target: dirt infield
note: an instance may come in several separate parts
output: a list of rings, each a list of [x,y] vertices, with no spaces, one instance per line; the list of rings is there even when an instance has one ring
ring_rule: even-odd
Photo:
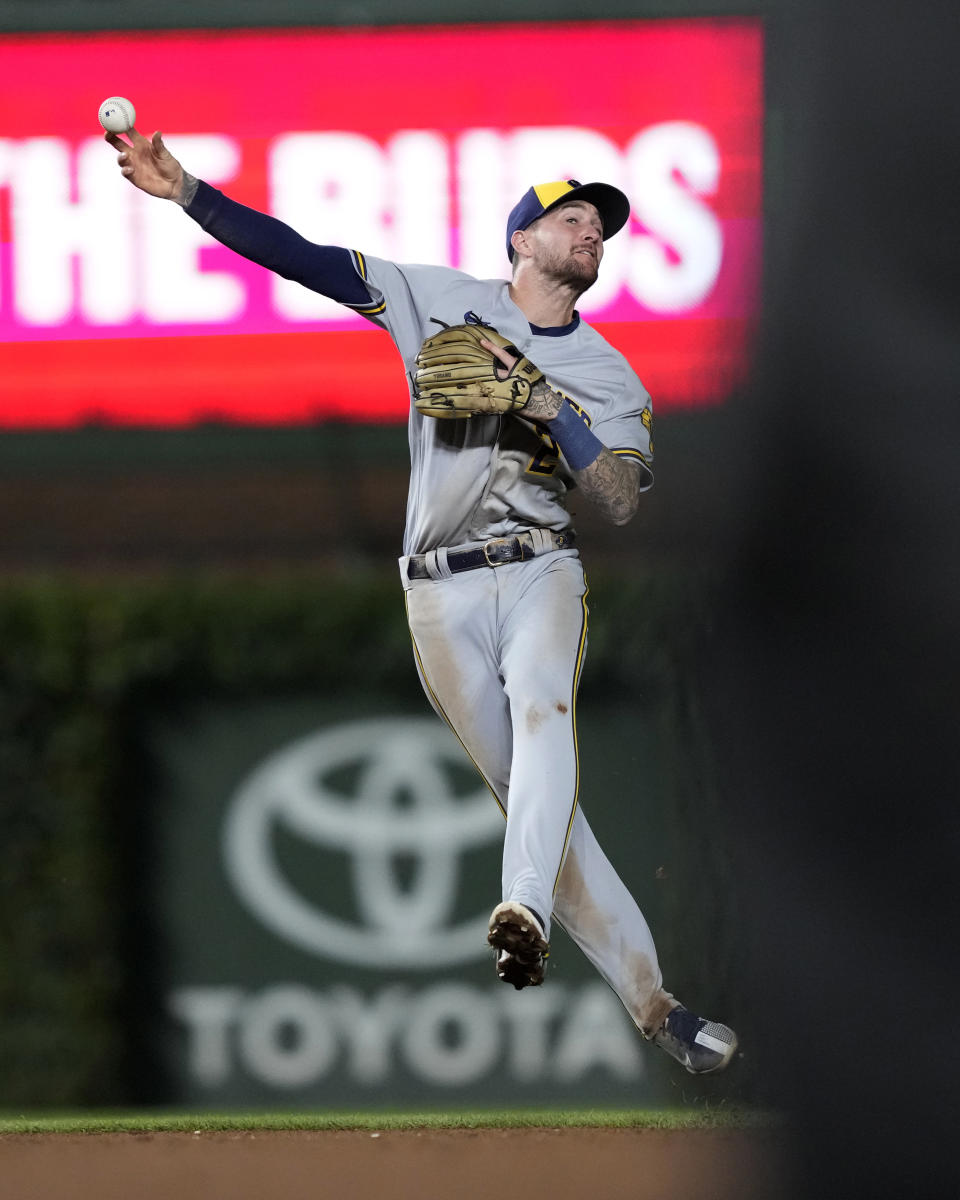
[[[783,1194],[789,1154],[784,1136],[768,1130],[484,1129],[480,1130],[286,1133],[25,1134],[0,1137],[0,1197],[9,1200],[280,1200],[496,1200],[510,1195],[560,1200],[766,1200]]]

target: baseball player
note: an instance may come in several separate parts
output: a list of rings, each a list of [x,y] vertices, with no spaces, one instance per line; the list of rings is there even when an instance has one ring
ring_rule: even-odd
[[[416,664],[425,693],[481,774],[505,817],[501,901],[492,912],[489,934],[499,978],[517,989],[543,983],[552,921],[560,922],[619,997],[640,1031],[694,1074],[718,1071],[733,1057],[738,1041],[729,1027],[694,1015],[664,989],[653,939],[642,913],[600,848],[578,803],[577,691],[587,643],[587,587],[565,498],[575,486],[615,525],[628,522],[653,481],[650,398],[626,360],[578,317],[575,301],[596,280],[605,242],[629,220],[629,199],[612,185],[565,180],[530,187],[508,216],[505,235],[512,280],[480,280],[446,267],[395,264],[351,249],[313,244],[274,218],[245,207],[185,172],[161,141],[130,130],[129,141],[108,132],[123,175],[146,193],[175,201],[214,238],[252,261],[346,305],[389,333],[403,358],[411,389],[409,428],[411,474],[400,572]]]

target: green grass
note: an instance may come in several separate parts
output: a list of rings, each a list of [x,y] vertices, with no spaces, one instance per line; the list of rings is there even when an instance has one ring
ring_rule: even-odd
[[[357,1112],[192,1114],[184,1113],[84,1113],[53,1115],[0,1115],[0,1134],[61,1133],[77,1134],[182,1132],[194,1134],[207,1132],[441,1130],[535,1127],[560,1128],[623,1128],[668,1130],[765,1128],[777,1123],[771,1114],[748,1109],[721,1106],[677,1109],[635,1110],[606,1109],[439,1112]]]

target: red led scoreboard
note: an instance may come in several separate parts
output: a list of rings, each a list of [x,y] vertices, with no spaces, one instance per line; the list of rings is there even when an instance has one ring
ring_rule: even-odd
[[[657,412],[716,403],[744,380],[758,304],[762,191],[762,27],[752,18],[442,27],[0,37],[0,428],[68,428],[90,423],[180,427],[208,420],[278,425],[328,420],[405,420],[408,402],[399,360],[388,335],[342,307],[267,273],[219,246],[174,205],[142,196],[123,179],[97,125],[98,104],[111,93],[133,100],[141,133],[158,129],[187,169],[241,201],[285,220],[307,237],[403,262],[445,263],[484,278],[508,276],[503,230],[508,211],[530,184],[560,178],[609,181],[629,194],[633,211],[628,227],[608,243],[599,281],[580,301],[580,313],[627,355],[652,394]],[[439,61],[463,64],[440,86],[424,66]],[[362,386],[352,368],[364,363]]]

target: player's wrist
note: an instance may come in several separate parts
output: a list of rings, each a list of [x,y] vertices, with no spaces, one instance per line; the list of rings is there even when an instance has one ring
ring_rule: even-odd
[[[555,417],[549,421],[550,434],[558,445],[570,469],[578,471],[590,466],[599,456],[604,448],[603,444],[591,430],[583,416],[568,399],[562,397],[559,411]]]
[[[182,208],[187,208],[195,197],[198,189],[199,183],[198,179],[182,169],[179,182],[175,187],[170,198]]]

